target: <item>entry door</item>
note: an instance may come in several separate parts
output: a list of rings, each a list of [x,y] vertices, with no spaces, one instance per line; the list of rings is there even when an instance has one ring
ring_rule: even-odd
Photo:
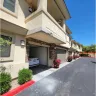
[[[57,49],[56,51],[57,53],[57,59],[60,59],[61,61],[61,63],[66,62],[66,50]]]

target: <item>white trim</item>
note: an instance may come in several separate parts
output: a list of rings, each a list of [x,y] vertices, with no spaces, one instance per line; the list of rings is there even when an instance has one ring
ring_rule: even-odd
[[[7,13],[8,14],[9,14],[17,18],[18,14],[18,0],[16,0],[15,5],[15,12],[13,12],[5,7],[3,6],[4,0],[1,0],[0,4],[1,2],[0,6],[0,10],[1,10]]]

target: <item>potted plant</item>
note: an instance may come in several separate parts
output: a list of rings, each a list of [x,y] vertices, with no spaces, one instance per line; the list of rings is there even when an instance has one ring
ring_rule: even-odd
[[[72,56],[68,56],[68,59],[67,57],[68,62],[71,62],[72,60]]]
[[[54,68],[59,68],[59,66],[61,62],[61,60],[60,59],[56,59],[52,62],[54,63]]]

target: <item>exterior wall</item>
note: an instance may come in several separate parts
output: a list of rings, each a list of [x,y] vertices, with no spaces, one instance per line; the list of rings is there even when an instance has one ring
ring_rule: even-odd
[[[51,15],[48,16],[48,15],[43,14],[43,26],[44,26],[53,33],[52,35],[56,37],[62,41],[64,41],[62,42],[66,41],[65,36],[66,36],[64,31],[62,27],[57,24],[57,22],[53,21],[53,19]],[[49,16],[50,16],[50,17],[49,18]]]
[[[35,13],[30,15],[30,16],[26,18],[25,23],[26,21],[26,26],[28,30],[32,30],[38,28],[42,26],[42,21],[43,17],[42,19],[42,14],[37,14],[37,12],[35,12]],[[29,20],[30,17],[31,20]],[[32,17],[34,18],[31,18]]]
[[[69,37],[67,33],[66,35],[66,44],[62,44],[60,45],[68,48],[72,47],[71,46],[70,42],[71,42]]]
[[[33,31],[33,28],[35,32],[37,27],[37,29],[40,28],[44,28],[48,31],[46,32],[50,32],[48,33],[53,35],[52,36],[62,41],[63,42],[67,41],[66,40],[65,37],[66,39],[66,35],[64,30],[63,29],[55,20],[48,12],[40,11],[38,12],[39,11],[34,12],[34,14],[32,14],[28,17],[27,17],[25,21],[26,23],[27,29],[28,27],[30,34],[32,29]]]
[[[66,33],[66,24],[64,23],[63,25],[63,29]]]
[[[66,61],[69,55],[69,51],[67,49],[66,54]]]
[[[48,66],[51,67],[53,66],[53,59],[50,59],[49,57],[50,53],[49,50],[49,46],[48,48]]]
[[[81,53],[82,51],[82,47],[81,46],[79,50],[80,50]]]
[[[2,8],[2,3],[1,1],[4,1],[2,0],[0,1],[0,18],[5,20],[22,27],[25,28],[26,28],[30,31],[34,29],[35,31],[37,27],[38,28],[41,28],[39,27],[46,28],[51,35],[58,39],[62,41],[67,44],[62,45],[69,48],[70,46],[69,40],[69,36],[66,33],[66,27],[64,23],[63,28],[59,25],[56,21],[47,11],[47,5],[45,7],[46,2],[45,0],[41,1],[41,8],[39,5],[39,10],[35,11],[34,13],[30,14],[28,10],[29,5],[24,1],[26,0],[17,0],[16,7],[16,14],[14,14],[7,9],[3,7]],[[14,57],[13,61],[2,62],[2,66],[3,65],[7,67],[7,71],[11,73],[12,77],[12,78],[16,78],[18,75],[18,71],[23,68],[28,68],[29,64],[25,62],[26,51],[26,47],[21,47],[20,42],[20,40],[26,40],[25,37],[26,36],[22,36],[20,35],[14,34],[15,38],[15,47],[13,53],[14,53]],[[43,57],[41,61],[42,65],[43,64],[47,63],[45,61],[47,60],[43,61],[43,59],[47,57],[44,54],[47,51],[42,48],[43,49],[39,50],[40,53],[44,53],[41,55],[42,54],[38,54],[38,55],[40,58]],[[48,66],[52,66],[53,64],[53,59],[50,59],[49,56],[49,51],[47,55],[48,62]],[[43,11],[43,9],[46,10],[46,11]],[[75,48],[74,46],[73,44],[73,48]],[[66,57],[67,59],[67,54]],[[42,8],[42,12],[41,10]]]
[[[6,71],[10,73],[11,73],[12,78],[14,78],[18,77],[18,71],[23,68],[28,68],[28,63],[25,62],[26,50],[26,46],[22,47],[21,48],[20,41],[21,40],[25,40],[25,36],[22,36],[14,34],[15,36],[15,47],[13,53],[14,53],[14,57],[13,61],[3,62],[0,64],[6,67]]]
[[[7,9],[2,6],[3,4],[2,5],[3,0],[0,0],[0,18],[10,22],[12,23],[20,26],[26,28],[25,20],[26,19],[24,18],[30,14],[28,10],[28,6],[29,7],[27,3],[26,4],[25,0],[17,0],[16,9],[17,10],[16,14],[13,15],[13,11],[12,13],[11,11]]]

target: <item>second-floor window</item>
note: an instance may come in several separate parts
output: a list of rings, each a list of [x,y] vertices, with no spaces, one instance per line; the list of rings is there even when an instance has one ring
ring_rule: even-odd
[[[13,12],[15,12],[15,4],[16,0],[4,0],[3,6],[9,10]]]

